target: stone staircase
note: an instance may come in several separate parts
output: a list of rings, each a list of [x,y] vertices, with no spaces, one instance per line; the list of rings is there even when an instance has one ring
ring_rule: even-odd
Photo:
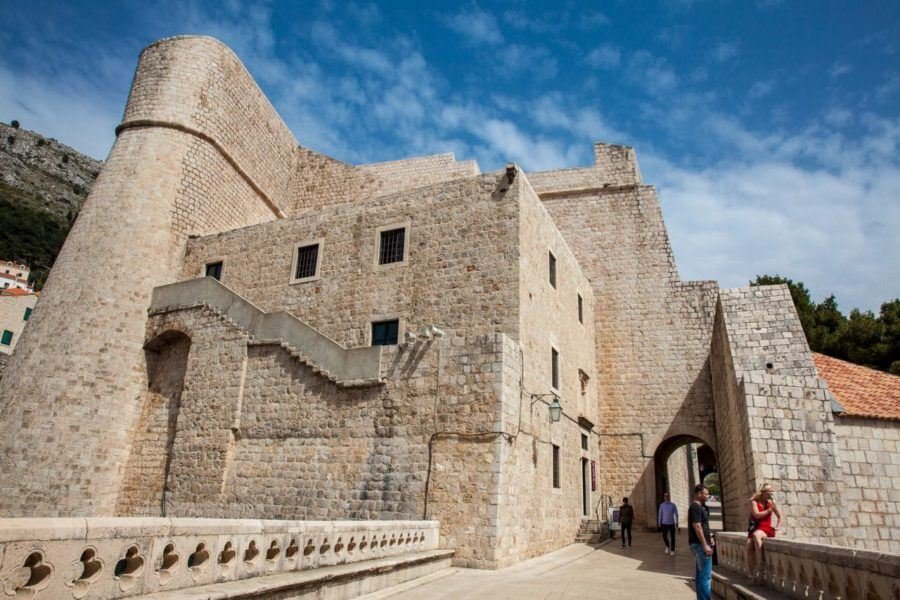
[[[220,282],[209,276],[154,288],[152,295],[149,316],[180,310],[202,308],[212,312],[231,325],[247,333],[250,345],[279,345],[295,359],[311,368],[313,372],[342,388],[366,387],[384,384],[380,371],[381,347],[377,346],[351,349],[344,348],[303,321],[284,311],[266,313]]]
[[[575,538],[575,543],[597,544],[609,539],[608,531],[608,527],[605,522],[595,519],[583,519]]]

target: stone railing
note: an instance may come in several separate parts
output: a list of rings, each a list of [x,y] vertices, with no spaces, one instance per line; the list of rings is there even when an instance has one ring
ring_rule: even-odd
[[[436,550],[439,542],[439,522],[435,521],[299,521],[154,518],[32,518],[26,519],[0,519],[0,598],[8,597],[59,600],[70,598],[111,599],[238,580]]]
[[[802,599],[841,600],[863,599],[870,600],[894,600],[900,597],[900,555],[782,539],[766,539],[764,543],[761,576],[766,586],[794,598]],[[742,533],[717,533],[716,538],[718,549],[719,565],[742,575],[748,575],[745,556],[747,536]]]
[[[346,349],[303,321],[284,311],[266,313],[213,277],[202,277],[153,288],[150,310],[151,315],[185,308],[206,307],[216,312],[247,332],[256,340],[276,341],[282,344],[298,359],[311,366],[314,370],[342,387],[360,387],[381,383],[381,346],[374,346]]]

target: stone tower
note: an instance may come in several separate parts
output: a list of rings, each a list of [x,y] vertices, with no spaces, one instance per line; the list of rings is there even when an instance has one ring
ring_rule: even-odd
[[[40,302],[4,377],[0,416],[0,497],[5,498],[0,513],[5,516],[113,515],[147,381],[143,341],[152,288],[177,280],[186,238],[278,219],[287,197],[296,149],[294,138],[233,52],[211,37],[175,37],[156,42],[142,52],[116,142],[54,266]]]

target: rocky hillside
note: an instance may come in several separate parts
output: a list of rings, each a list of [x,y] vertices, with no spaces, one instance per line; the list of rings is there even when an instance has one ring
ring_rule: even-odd
[[[21,260],[30,266],[38,288],[42,285],[57,254],[101,167],[102,163],[80,153],[70,147],[13,124],[0,123],[0,259]]]

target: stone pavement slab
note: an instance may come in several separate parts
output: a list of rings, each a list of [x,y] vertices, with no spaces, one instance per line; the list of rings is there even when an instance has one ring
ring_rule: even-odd
[[[376,597],[394,600],[457,600],[461,599],[510,600],[624,599],[631,600],[690,600],[696,597],[691,580],[693,576],[693,560],[687,545],[687,533],[683,528],[677,540],[678,548],[675,556],[665,555],[661,535],[654,533],[635,533],[633,547],[622,549],[618,539],[598,547],[574,544],[555,552],[497,571],[458,569],[445,576],[433,576],[419,585],[384,590]],[[364,599],[375,600],[373,595]]]

